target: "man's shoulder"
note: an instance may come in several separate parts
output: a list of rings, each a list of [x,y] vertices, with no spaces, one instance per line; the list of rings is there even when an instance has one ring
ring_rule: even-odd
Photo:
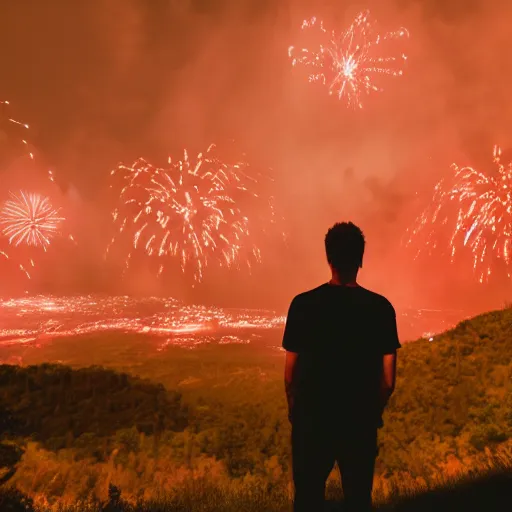
[[[365,288],[361,288],[362,292],[366,295],[367,299],[383,309],[391,309],[394,313],[394,308],[392,304],[385,296],[378,293]]]
[[[317,297],[322,294],[326,286],[327,285],[323,284],[312,289],[300,293],[294,297],[292,302],[297,304],[298,303],[304,303],[308,301]]]

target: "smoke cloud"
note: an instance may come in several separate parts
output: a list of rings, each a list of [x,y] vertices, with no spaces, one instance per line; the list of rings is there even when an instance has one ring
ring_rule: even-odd
[[[3,69],[0,93],[31,126],[31,137],[39,153],[35,163],[40,172],[53,168],[79,248],[58,250],[47,262],[39,287],[57,292],[92,291],[165,294],[232,305],[268,305],[282,310],[292,296],[329,278],[323,251],[323,234],[335,221],[351,219],[361,225],[369,243],[361,280],[402,305],[482,308],[501,303],[508,293],[508,284],[476,285],[468,267],[457,268],[441,258],[418,261],[403,246],[404,232],[428,200],[434,183],[449,171],[450,163],[488,165],[494,144],[510,145],[512,104],[509,98],[510,70],[505,64],[512,47],[512,35],[507,21],[512,13],[511,2],[478,0],[313,1],[229,0],[97,0],[74,2],[25,0],[21,2],[3,2],[0,8],[0,53]],[[263,262],[250,273],[210,270],[203,284],[194,287],[179,273],[161,281],[147,270],[120,278],[121,262],[104,261],[104,251],[110,236],[109,214],[114,199],[109,188],[109,172],[119,161],[130,163],[140,155],[157,165],[164,165],[168,155],[180,157],[185,146],[194,154],[211,144],[232,140],[258,170],[273,169],[276,200],[286,219],[287,240],[272,238],[262,244]],[[324,88],[309,84],[289,63],[287,47],[300,41],[301,20],[315,15],[332,28],[343,29],[364,8],[369,8],[382,31],[409,28],[405,76],[384,82],[384,92],[366,97],[364,110],[352,111],[326,93]],[[22,163],[6,166],[5,175],[17,173]],[[0,194],[5,196],[10,178],[6,178]]]

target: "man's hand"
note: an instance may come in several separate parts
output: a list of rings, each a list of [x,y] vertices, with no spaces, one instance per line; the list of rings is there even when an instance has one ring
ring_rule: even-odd
[[[395,387],[396,375],[396,353],[392,354],[385,354],[383,357],[383,361],[382,374],[380,386],[380,397],[382,412],[383,412],[393,392]]]
[[[298,355],[297,353],[286,351],[285,370],[285,387],[288,406],[288,417],[290,422],[292,422],[292,414],[295,396],[295,391],[294,376]]]
[[[288,419],[290,423],[292,423],[292,419],[293,401],[293,393],[290,389],[289,385],[285,384],[287,400],[288,404]]]

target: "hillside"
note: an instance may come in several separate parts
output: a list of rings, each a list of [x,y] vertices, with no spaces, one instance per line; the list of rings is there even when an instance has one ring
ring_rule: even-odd
[[[72,352],[72,340],[60,340],[32,355],[33,367],[0,366],[0,399],[10,426],[4,426],[5,441],[23,448],[24,455],[5,460],[5,467],[22,457],[10,482],[32,498],[38,507],[76,506],[76,510],[108,501],[108,486],[118,486],[127,502],[163,499],[161,510],[284,510],[289,500],[289,426],[286,419],[282,379],[282,353],[255,352],[248,346],[205,347],[194,351],[175,348],[157,356],[133,356],[137,340],[104,337],[80,342],[80,360]],[[382,503],[398,494],[422,492],[468,475],[512,467],[512,334],[512,309],[488,313],[464,322],[430,342],[422,340],[407,344],[400,350],[397,389],[386,414],[377,469],[376,500]],[[39,363],[51,350],[52,360],[67,359],[73,367]],[[340,490],[331,482],[329,493],[336,497]],[[112,357],[116,346],[122,357]]]
[[[409,344],[401,350],[398,365],[398,390],[393,399],[387,414],[383,434],[384,445],[381,454],[387,471],[407,471],[415,475],[424,474],[426,469],[436,471],[441,461],[457,464],[488,449],[494,448],[512,437],[512,309],[507,309],[484,314],[461,323],[454,329],[436,337],[432,342],[421,340]]]

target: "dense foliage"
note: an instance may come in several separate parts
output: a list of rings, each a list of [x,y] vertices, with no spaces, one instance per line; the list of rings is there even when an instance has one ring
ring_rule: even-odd
[[[512,336],[509,329],[512,324],[512,309],[488,313],[461,323],[453,330],[439,336],[432,342],[422,340],[406,345],[400,355],[398,369],[398,389],[387,414],[383,434],[382,461],[386,471],[406,471],[419,475],[437,471],[440,465],[450,460],[461,462],[486,449],[492,449],[512,437]]]
[[[16,428],[3,437],[25,450],[11,483],[27,494],[40,506],[62,505],[83,507],[109,501],[109,489],[116,485],[129,504],[166,496],[168,501],[189,500],[182,510],[194,510],[194,498],[201,502],[204,510],[215,510],[204,503],[217,493],[217,502],[267,503],[265,510],[278,510],[289,501],[289,433],[282,382],[282,353],[252,344],[236,346],[205,346],[192,350],[169,348],[162,352],[141,354],[140,340],[113,336],[108,339],[82,339],[73,352],[70,347],[78,341],[59,340],[24,357],[29,366],[0,365],[0,400]],[[430,341],[422,340],[407,344],[400,350],[397,389],[386,414],[377,469],[376,498],[380,501],[400,487],[419,490],[442,484],[450,476],[500,465],[510,469],[512,458],[512,337],[508,332],[512,321],[512,309],[484,314]],[[64,360],[68,365],[39,364],[45,360]]]

